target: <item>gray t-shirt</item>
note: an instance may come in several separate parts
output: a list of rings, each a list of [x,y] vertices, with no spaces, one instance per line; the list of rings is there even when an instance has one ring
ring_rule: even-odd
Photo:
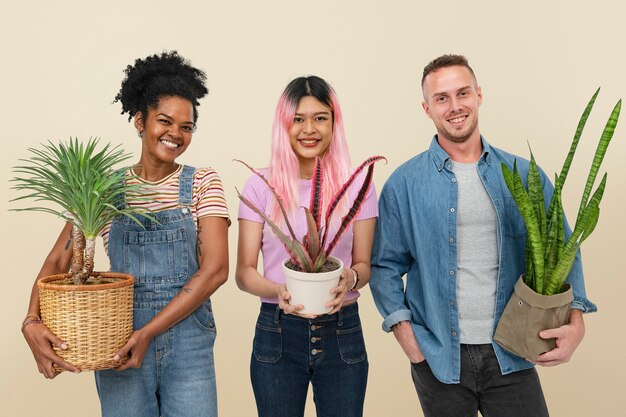
[[[464,344],[482,344],[491,343],[493,329],[495,298],[499,263],[497,245],[497,219],[494,206],[479,176],[476,163],[467,164],[454,162],[453,168],[458,184],[457,242],[458,256],[457,297],[459,315],[460,341]]]

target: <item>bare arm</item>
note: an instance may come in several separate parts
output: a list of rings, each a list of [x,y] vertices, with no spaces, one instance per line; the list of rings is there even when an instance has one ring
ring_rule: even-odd
[[[425,358],[417,342],[410,322],[406,321],[398,323],[392,327],[393,333],[406,355],[412,363],[418,363],[424,361]]]
[[[67,344],[55,335],[43,324],[35,323],[23,327],[22,331],[37,363],[39,371],[47,378],[53,378],[59,373],[53,369],[53,364],[72,372],[79,372],[78,369],[62,360],[52,349],[52,344],[62,349],[67,349]],[[67,272],[70,266],[72,254],[71,239],[72,224],[68,222],[64,227],[47,257],[32,287],[27,315],[40,315],[40,301],[37,280],[42,277]]]
[[[260,297],[272,298],[276,297],[282,285],[273,282],[261,275],[257,270],[259,253],[261,248],[262,239],[263,223],[240,219],[239,222],[239,231],[237,261],[236,272],[236,281],[238,286],[241,290]]]
[[[147,349],[152,339],[184,319],[195,310],[221,286],[228,279],[228,225],[226,218],[208,216],[199,219],[197,247],[199,260],[199,269],[187,282],[176,296],[148,323],[143,327],[135,331],[125,346],[120,349],[114,359],[118,360],[130,352],[132,357],[125,363],[116,369],[121,370],[140,367]]]

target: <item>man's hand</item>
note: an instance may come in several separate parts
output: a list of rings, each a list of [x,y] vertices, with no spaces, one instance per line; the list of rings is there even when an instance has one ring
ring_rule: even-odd
[[[392,327],[393,333],[411,363],[418,363],[424,361],[425,358],[417,342],[410,322],[408,321],[405,321],[398,323]]]
[[[539,336],[544,339],[556,338],[556,348],[539,356],[537,360],[532,362],[537,365],[546,366],[553,366],[568,362],[576,349],[581,342],[585,333],[585,329],[582,311],[573,308],[570,313],[570,319],[569,323],[558,328],[545,330],[540,332]]]

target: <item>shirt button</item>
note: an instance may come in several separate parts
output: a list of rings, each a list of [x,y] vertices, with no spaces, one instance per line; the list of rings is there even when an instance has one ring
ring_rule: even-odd
[[[453,337],[456,337],[457,335],[458,334],[454,331],[451,333]]]
[[[454,270],[450,270],[449,273],[451,276],[454,275],[455,271],[454,273]]]
[[[454,238],[452,237],[450,237],[449,240],[450,243],[454,243]]]
[[[455,304],[454,301],[450,301],[449,303],[451,307],[452,306]]]
[[[455,212],[455,208],[450,208],[450,212],[453,213]]]
[[[456,178],[452,178],[451,181],[452,183],[456,183],[457,182]]]
[[[318,353],[317,349],[312,349],[311,352],[312,355],[316,355]]]

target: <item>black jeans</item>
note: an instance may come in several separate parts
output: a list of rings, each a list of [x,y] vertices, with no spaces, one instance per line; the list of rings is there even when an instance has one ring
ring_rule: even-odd
[[[426,361],[412,365],[412,377],[425,417],[476,417],[479,410],[483,417],[548,417],[549,415],[537,373],[533,368],[505,375],[501,374],[499,365],[491,344],[483,345],[461,345],[461,367],[460,384],[445,384],[436,379]]]

